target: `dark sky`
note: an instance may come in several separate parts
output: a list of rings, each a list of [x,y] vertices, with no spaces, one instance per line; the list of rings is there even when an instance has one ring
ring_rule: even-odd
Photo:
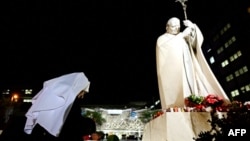
[[[180,3],[175,2],[175,0],[98,0],[73,0],[69,1],[49,0],[35,0],[31,1],[23,0],[10,1],[1,2],[0,23],[1,67],[0,82],[1,88],[6,88],[10,87],[15,88],[30,87],[40,90],[44,81],[63,74],[80,71],[84,72],[91,82],[90,92],[85,98],[87,103],[92,103],[123,104],[132,101],[152,101],[158,99],[158,91],[156,74],[155,53],[155,44],[157,37],[165,32],[165,24],[169,17],[176,16],[184,20],[183,10]],[[239,7],[239,0],[225,1],[227,0],[190,0],[187,3],[187,12],[188,18],[199,25],[205,36],[212,29],[218,19],[219,21],[223,15],[228,14],[224,11],[228,9],[232,10]]]

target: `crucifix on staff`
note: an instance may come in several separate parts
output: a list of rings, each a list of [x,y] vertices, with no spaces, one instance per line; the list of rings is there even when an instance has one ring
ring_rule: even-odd
[[[187,20],[187,16],[186,11],[187,5],[184,3],[189,0],[177,0],[174,2],[180,2],[183,8],[185,19],[186,20]]]

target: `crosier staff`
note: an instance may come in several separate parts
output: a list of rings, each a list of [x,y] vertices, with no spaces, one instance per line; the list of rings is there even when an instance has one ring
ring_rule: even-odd
[[[183,8],[185,19],[185,20],[189,20],[187,18],[186,8],[187,10],[187,5],[184,3],[188,1],[189,0],[177,0],[174,2],[180,2]],[[193,94],[196,93],[199,88],[197,87],[199,87],[197,81],[196,83],[197,78],[194,82],[193,80],[194,86],[196,88],[192,89],[192,88],[189,83],[189,87],[191,91]],[[187,38],[187,41],[190,53],[192,54],[190,55],[194,57],[195,55],[194,56],[194,51],[191,45],[191,43],[190,38]],[[190,79],[187,73],[185,73],[186,77],[189,79]],[[195,72],[193,71],[192,73],[194,74]],[[191,36],[191,35],[192,34],[188,35]]]
[[[177,0],[174,2],[180,2],[183,8],[185,19],[186,20],[187,20],[187,16],[186,11],[187,5],[184,3],[189,0]]]

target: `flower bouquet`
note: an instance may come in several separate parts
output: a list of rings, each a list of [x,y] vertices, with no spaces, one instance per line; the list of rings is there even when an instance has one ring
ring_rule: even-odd
[[[192,94],[185,99],[185,103],[186,107],[193,107],[197,110],[201,111],[205,108],[204,107],[203,103],[204,97],[200,96],[197,96],[193,94]]]
[[[185,101],[185,105],[188,107],[194,107],[196,111],[207,111],[209,110],[207,109],[211,109],[209,111],[216,109],[214,110],[217,110],[222,111],[223,107],[224,106],[222,106],[224,102],[222,98],[216,95],[212,94],[207,95],[206,97],[194,95],[195,94],[192,94],[186,98]]]
[[[210,107],[214,110],[222,111],[223,107],[223,104],[224,102],[222,98],[218,96],[213,94],[211,94],[207,95],[204,99],[203,104],[204,102],[205,107]]]

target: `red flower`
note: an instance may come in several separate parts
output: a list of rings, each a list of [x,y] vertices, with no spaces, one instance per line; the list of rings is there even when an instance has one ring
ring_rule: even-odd
[[[195,106],[195,107],[198,111],[202,111],[205,107],[204,105],[200,104],[198,105]]]
[[[217,107],[217,106],[221,106],[223,102],[223,99],[222,98],[218,96],[213,94],[209,94],[209,95],[205,97],[204,101],[205,105]]]

